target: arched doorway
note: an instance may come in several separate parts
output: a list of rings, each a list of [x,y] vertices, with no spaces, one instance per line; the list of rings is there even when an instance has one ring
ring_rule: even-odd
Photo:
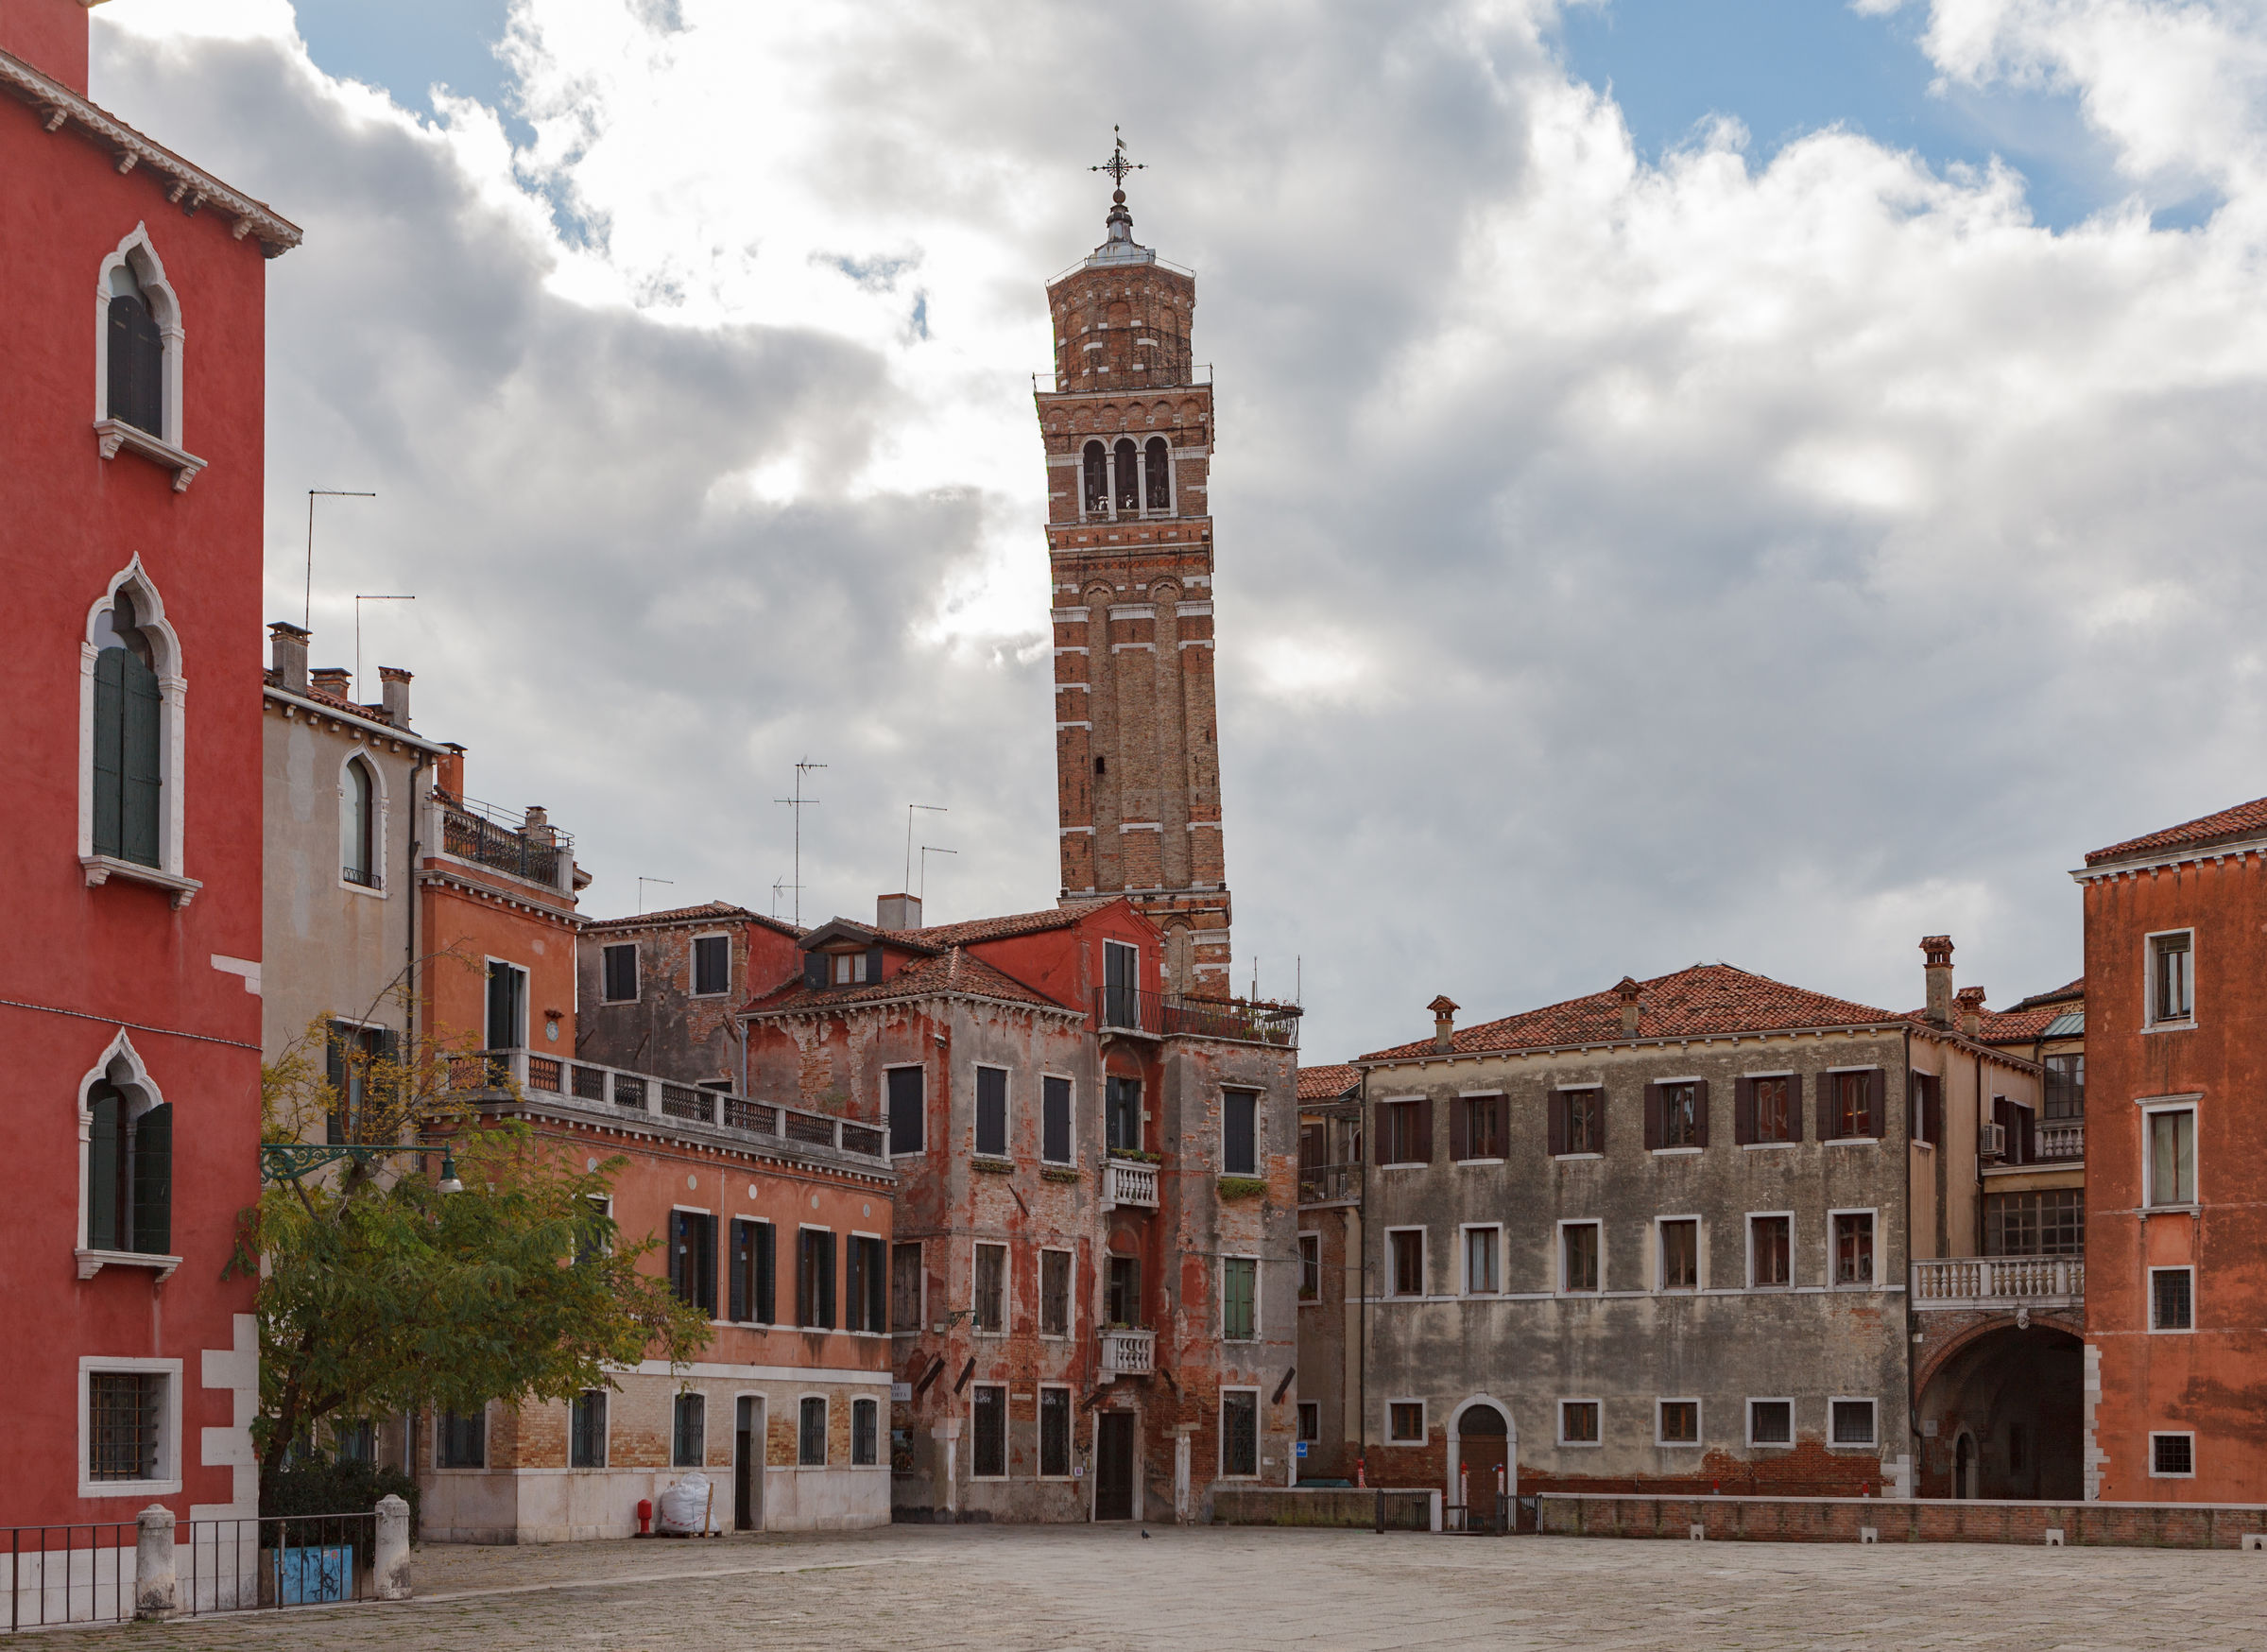
[[[1919,1405],[1923,1450],[1918,1489],[1923,1496],[2049,1501],[2078,1500],[2084,1492],[2083,1345],[2077,1334],[2058,1326],[2010,1319],[1977,1334],[1952,1349],[1925,1381]]]
[[[1476,1527],[1494,1521],[1497,1493],[1517,1497],[1515,1435],[1508,1411],[1493,1400],[1475,1396],[1451,1416],[1449,1439],[1449,1482],[1444,1502],[1466,1507],[1466,1524]]]

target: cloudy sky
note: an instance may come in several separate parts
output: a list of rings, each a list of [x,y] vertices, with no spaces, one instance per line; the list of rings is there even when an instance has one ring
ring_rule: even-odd
[[[1049,904],[1056,893],[1041,465],[1028,374],[1050,360],[1041,284],[1099,240],[1111,122],[1148,168],[1128,184],[1138,237],[1198,272],[1197,356],[1216,364],[1221,739],[1239,986],[1305,996],[1309,1060],[1420,1035],[1444,989],[1475,1020],[1711,958],[1892,1007],[1918,1001],[1920,934],[1952,932],[1962,978],[2003,1004],[2080,971],[2076,863],[2087,849],[2260,794],[2267,353],[2267,9],[2136,0],[1154,0],[1136,8],[1036,0],[114,0],[94,14],[95,98],[305,226],[306,245],[270,266],[269,608],[298,617],[309,487],[376,490],[320,508],[313,616],[320,663],[352,663],[354,594],[414,593],[415,604],[364,605],[364,660],[411,667],[420,726],[472,748],[471,792],[507,806],[542,802],[575,834],[604,914],[720,896],[766,910],[789,870],[793,764],[818,761],[802,845],[802,915],[863,915],[903,877],[907,802],[928,803],[930,912],[943,920]]]

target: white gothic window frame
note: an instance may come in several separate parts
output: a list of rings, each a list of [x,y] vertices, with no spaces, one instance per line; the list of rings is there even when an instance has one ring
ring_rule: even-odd
[[[156,885],[170,891],[175,908],[184,907],[203,886],[186,875],[183,847],[186,682],[179,636],[165,617],[163,599],[136,557],[113,576],[87,611],[81,631],[78,762],[78,856],[89,886],[98,886],[112,878]],[[97,648],[96,626],[123,592],[132,598],[140,630],[150,640],[160,696],[159,766],[160,769],[159,863],[155,869],[95,852],[94,758]]]
[[[137,453],[173,471],[173,490],[183,492],[207,462],[186,452],[183,385],[186,335],[182,306],[144,222],[139,224],[102,258],[96,273],[94,308],[94,425],[103,459],[113,459],[122,449]],[[118,293],[114,274],[123,265],[131,274],[158,329],[161,342],[160,431],[153,435],[112,416],[110,407],[110,302]]]

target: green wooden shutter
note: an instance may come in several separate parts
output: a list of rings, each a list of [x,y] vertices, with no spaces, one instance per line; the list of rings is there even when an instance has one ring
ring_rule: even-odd
[[[765,1324],[776,1323],[776,1269],[775,1229],[773,1223],[759,1224],[756,1230],[756,1299],[752,1318]]]
[[[109,648],[98,653],[95,663],[93,769],[94,816],[93,852],[116,857],[123,853],[122,801],[124,787],[125,694],[123,666],[132,657],[123,648]]]
[[[121,859],[154,868],[160,865],[160,810],[161,789],[160,749],[161,702],[157,675],[125,650],[104,650],[118,654],[122,662],[123,687]]]
[[[169,1103],[148,1110],[134,1122],[132,1135],[132,1237],[130,1249],[146,1254],[165,1254],[170,1251],[171,1108]]]
[[[119,1182],[123,1101],[116,1090],[105,1084],[97,1086],[89,1100],[92,1118],[88,1149],[88,1217],[87,1247],[99,1250],[122,1249],[119,1229]]]

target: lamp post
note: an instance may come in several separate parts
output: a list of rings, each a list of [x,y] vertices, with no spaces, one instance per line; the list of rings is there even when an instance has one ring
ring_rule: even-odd
[[[369,1163],[387,1156],[409,1153],[421,1155],[430,1152],[430,1144],[318,1144],[266,1142],[260,1145],[260,1168],[263,1181],[297,1180],[302,1175],[339,1162]],[[463,1191],[454,1162],[452,1145],[444,1143],[444,1157],[436,1189],[446,1196]]]

